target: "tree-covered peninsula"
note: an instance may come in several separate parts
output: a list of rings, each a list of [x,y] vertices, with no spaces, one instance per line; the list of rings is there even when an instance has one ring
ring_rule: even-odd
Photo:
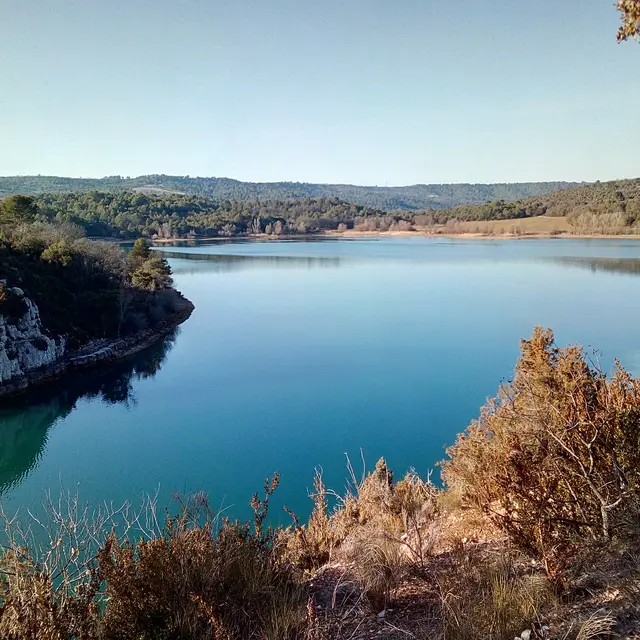
[[[0,201],[0,394],[22,388],[42,377],[59,374],[71,365],[89,364],[96,360],[117,357],[153,340],[154,332],[164,332],[187,317],[193,307],[172,286],[171,272],[167,262],[149,249],[144,239],[138,241],[128,256],[115,244],[93,242],[86,239],[82,228],[67,222],[38,220],[38,209],[30,197],[14,196]]]
[[[86,193],[43,194],[32,200],[38,211],[39,220],[69,222],[82,227],[89,236],[132,238],[140,236],[174,238],[199,237],[228,237],[263,234],[274,235],[315,233],[354,226],[361,220],[372,218],[388,218],[392,221],[402,219],[400,215],[389,215],[381,210],[345,202],[335,198],[272,200],[218,200],[208,197],[174,194],[145,194],[131,191],[115,193],[93,191]]]

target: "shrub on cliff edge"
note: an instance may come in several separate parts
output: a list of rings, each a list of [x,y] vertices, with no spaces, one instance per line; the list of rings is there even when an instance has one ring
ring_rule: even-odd
[[[447,452],[451,459],[443,464],[443,477],[448,486],[457,488],[467,500],[481,507],[515,544],[540,559],[551,577],[561,579],[577,554],[589,544],[606,544],[614,537],[634,536],[640,491],[640,381],[632,379],[617,362],[613,376],[609,379],[596,363],[588,361],[581,347],[557,348],[551,330],[536,329],[531,340],[522,341],[522,350],[513,381],[482,409],[481,416],[462,434]]]

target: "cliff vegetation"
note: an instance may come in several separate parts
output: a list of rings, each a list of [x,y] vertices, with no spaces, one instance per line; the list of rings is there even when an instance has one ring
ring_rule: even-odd
[[[139,240],[127,256],[117,245],[88,241],[80,227],[68,222],[38,220],[38,209],[30,197],[16,196],[0,201],[0,384],[4,385],[14,377],[21,377],[42,366],[54,364],[64,355],[100,341],[124,340],[149,330],[171,317],[188,304],[172,287],[170,268],[165,260],[151,251],[144,240]]]

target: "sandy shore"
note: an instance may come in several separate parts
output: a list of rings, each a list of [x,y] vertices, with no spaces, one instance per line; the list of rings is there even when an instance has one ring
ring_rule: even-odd
[[[153,245],[194,244],[205,242],[232,242],[240,240],[262,241],[267,242],[287,240],[305,240],[317,238],[332,239],[351,239],[397,237],[418,237],[464,239],[507,239],[511,240],[542,239],[620,239],[640,240],[640,235],[606,234],[538,233],[533,232],[520,234],[506,233],[500,234],[468,232],[438,232],[426,230],[406,231],[363,231],[350,230],[343,232],[331,231],[313,234],[272,235],[262,234],[226,237],[175,238],[171,239],[157,238],[152,239]]]

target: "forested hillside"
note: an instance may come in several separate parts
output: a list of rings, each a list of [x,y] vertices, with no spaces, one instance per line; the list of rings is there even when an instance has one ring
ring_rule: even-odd
[[[336,198],[238,201],[217,201],[211,198],[176,194],[158,195],[130,192],[119,193],[90,192],[86,193],[46,194],[36,198],[35,202],[42,220],[74,223],[82,227],[91,236],[134,238],[138,236],[183,237],[193,236],[206,237],[248,235],[264,233],[275,235],[313,233],[351,227],[365,220],[386,220],[386,227],[400,220],[400,216],[389,216],[381,210],[343,202]]]
[[[190,177],[159,175],[147,175],[133,178],[114,176],[97,179],[71,178],[48,176],[22,176],[0,177],[0,195],[19,194],[32,194],[99,191],[104,192],[118,192],[134,190],[152,194],[171,192],[210,198],[217,200],[278,200],[294,198],[338,198],[345,201],[388,211],[405,210],[438,209],[468,204],[479,204],[491,200],[513,200],[550,193],[557,190],[572,187],[577,183],[559,182],[496,184],[425,184],[397,187],[386,187],[284,182],[264,183],[243,182],[226,178]]]
[[[70,223],[81,227],[88,236],[128,239],[141,236],[167,238],[228,237],[259,235],[296,235],[348,230],[376,231],[424,229],[456,231],[455,223],[465,221],[485,222],[545,216],[566,218],[569,229],[577,233],[640,233],[640,179],[591,184],[515,201],[496,200],[480,205],[468,205],[447,209],[387,212],[383,209],[349,203],[334,197],[242,200],[219,200],[213,197],[171,193],[143,193],[139,191],[100,191],[49,193],[27,198],[34,206],[35,215],[41,222]],[[3,200],[7,210],[14,197]]]
[[[592,233],[630,233],[636,231],[640,225],[640,179],[634,179],[590,184],[553,193],[510,202],[502,200],[489,202],[482,205],[462,206],[445,210],[428,212],[413,219],[424,224],[444,224],[452,220],[465,221],[482,221],[515,219],[546,215],[552,217],[566,217],[575,232]]]

